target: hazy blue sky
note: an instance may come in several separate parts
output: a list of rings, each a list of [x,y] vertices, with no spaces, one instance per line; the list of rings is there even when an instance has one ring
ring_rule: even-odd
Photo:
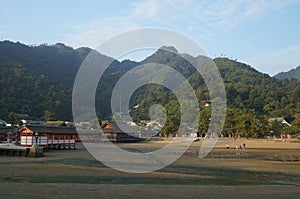
[[[75,48],[83,46],[96,47],[103,41],[121,32],[142,27],[155,27],[171,29],[180,32],[198,42],[208,53],[212,57],[223,55],[249,64],[260,71],[273,75],[281,71],[286,71],[300,65],[300,0],[294,0],[202,0],[165,0],[119,1],[115,0],[105,1],[89,1],[53,0],[49,1],[31,0],[26,1],[2,0],[0,4],[0,40],[6,40],[19,41],[26,44],[34,44],[63,42]]]

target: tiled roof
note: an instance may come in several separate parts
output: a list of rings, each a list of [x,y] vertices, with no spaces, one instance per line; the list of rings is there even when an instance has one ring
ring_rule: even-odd
[[[119,123],[113,122],[109,122],[111,123],[106,123],[102,126],[103,130],[103,132],[117,132],[134,133],[138,133],[138,131],[127,124],[128,123],[122,122],[117,122]],[[110,124],[112,128],[109,128],[109,126]]]
[[[271,123],[272,122],[276,122],[274,121],[279,122],[283,124],[288,124],[286,125],[290,126],[292,125],[288,123],[284,118],[285,117],[280,117],[276,118],[271,118],[267,121]]]
[[[45,133],[66,133],[73,134],[78,132],[76,130],[75,127],[69,127],[61,126],[57,127],[51,126],[34,126],[26,125],[26,127],[30,129],[30,130],[34,132]]]
[[[0,134],[6,134],[10,132],[14,133],[15,131],[16,133],[16,128],[12,127],[0,127]]]
[[[125,122],[117,122],[119,123],[113,122],[106,122],[102,127],[104,133],[115,133],[113,132],[122,133],[126,133],[132,135],[137,135],[146,136],[146,135],[151,137],[157,134],[158,133],[150,130],[140,130],[136,129],[133,127],[129,125]],[[111,127],[113,128],[110,128]]]

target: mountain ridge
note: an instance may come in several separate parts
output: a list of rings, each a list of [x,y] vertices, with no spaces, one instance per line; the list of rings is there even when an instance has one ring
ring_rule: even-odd
[[[0,94],[0,118],[10,120],[8,116],[11,113],[29,114],[34,119],[43,119],[45,110],[55,113],[59,119],[72,120],[71,104],[72,96],[72,87],[78,70],[82,62],[92,49],[83,47],[74,49],[61,43],[51,45],[27,46],[23,44],[5,41],[0,43],[0,68],[2,72],[0,76],[1,89]],[[238,121],[237,113],[243,114],[247,113],[253,116],[284,117],[289,121],[294,120],[294,114],[300,111],[300,91],[299,80],[280,80],[258,71],[249,65],[223,57],[213,59],[224,81],[227,98],[228,109]],[[197,96],[201,110],[205,110],[201,102],[210,100],[209,92],[201,76],[185,58],[193,60],[192,56],[185,54],[180,55],[174,47],[166,47],[167,49],[161,48],[140,62],[136,62],[129,60],[118,61],[114,59],[99,81],[96,96],[96,108],[98,116],[102,119],[108,119],[112,117],[110,101],[111,93],[115,84],[123,74],[140,64],[151,63],[158,63],[168,65],[181,73],[189,81]],[[175,112],[176,99],[167,88],[151,85],[138,89],[130,101],[130,106],[140,104],[139,108],[132,113],[135,120],[147,119],[149,106],[154,102],[161,103]]]
[[[300,80],[300,66],[297,67],[292,69],[286,72],[281,72],[275,75],[274,77],[278,79],[289,79],[294,78]]]

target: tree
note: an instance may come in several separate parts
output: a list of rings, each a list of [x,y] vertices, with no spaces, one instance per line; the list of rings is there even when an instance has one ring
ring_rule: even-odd
[[[257,130],[257,121],[256,116],[254,110],[246,109],[244,109],[239,111],[239,115],[237,119],[237,123],[236,126],[238,129],[238,135],[245,137],[247,137],[253,135]]]
[[[164,126],[161,130],[161,134],[168,137],[171,135],[174,135],[178,133],[178,130],[180,125],[181,120],[180,116],[181,116],[179,103],[175,100],[172,100],[168,102],[165,107],[167,114],[167,116],[166,121]],[[181,132],[180,132],[179,133],[183,133]]]
[[[293,122],[291,124],[293,128],[292,128],[294,131],[294,133],[300,133],[300,118],[298,117],[299,118],[295,118]]]
[[[58,118],[57,114],[53,113],[48,110],[44,111],[44,120],[47,121],[53,121],[58,120]]]
[[[263,116],[265,115],[261,116],[258,116],[258,129],[256,133],[254,133],[254,137],[263,137],[268,134],[269,134],[270,130],[270,124],[269,124],[267,116]]]
[[[202,136],[203,136],[207,133],[209,126],[211,115],[211,108],[209,107],[205,107],[204,109],[200,111],[200,117],[198,130],[198,134]]]
[[[172,116],[168,116],[166,120],[166,122],[164,126],[161,130],[162,131],[160,131],[163,136],[169,137],[171,134],[172,136],[175,135],[178,131],[178,130],[180,123],[180,119],[176,117]]]
[[[16,113],[10,112],[8,115],[8,122],[14,124],[15,124],[19,123],[21,118],[20,119],[20,115]]]
[[[101,124],[101,120],[99,118],[95,118],[89,121],[90,127],[90,128],[97,129],[97,126],[98,128]]]

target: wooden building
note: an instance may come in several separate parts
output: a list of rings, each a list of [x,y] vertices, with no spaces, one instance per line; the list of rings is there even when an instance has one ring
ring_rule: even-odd
[[[19,141],[21,146],[31,147],[36,145],[36,133],[38,133],[37,144],[38,146],[52,149],[53,148],[74,148],[77,141],[93,142],[110,141],[119,143],[124,142],[138,142],[144,140],[149,136],[153,137],[156,133],[148,131],[146,132],[138,131],[124,122],[105,122],[102,127],[102,131],[96,129],[92,130],[86,129],[80,129],[80,137],[78,134],[75,127],[65,126],[58,126],[36,125],[24,125],[19,128]]]
[[[277,122],[283,125],[286,125],[290,127],[293,126],[287,122],[284,117],[278,117],[276,118],[269,118],[268,120],[269,124],[274,123],[272,122]]]
[[[9,140],[7,140],[9,135],[10,133],[11,135],[11,140],[15,140],[15,136],[16,128],[12,127],[0,127],[0,142],[5,142]]]
[[[101,140],[105,139],[103,136],[103,135],[100,130],[94,129],[90,130],[92,129],[79,129],[78,137],[77,141],[81,141],[93,143],[103,141]]]
[[[49,148],[71,148],[71,147],[75,148],[75,144],[78,137],[75,127],[69,127],[61,126],[57,127],[51,126],[36,126],[24,125],[19,129],[20,145],[23,146],[33,147],[36,143],[36,139],[35,134],[38,133],[38,145],[42,147]]]
[[[142,129],[138,130],[124,122],[117,122],[119,123],[113,122],[106,122],[102,125],[103,134],[104,134],[106,139],[108,139],[113,142],[119,142],[117,143],[128,142],[137,142],[147,140],[152,138],[158,135],[158,132],[150,130]]]
[[[7,136],[9,132],[9,129],[5,127],[0,127],[0,142],[3,142],[7,140]]]
[[[144,140],[141,137],[141,132],[138,131],[134,129],[130,126],[128,125],[124,122],[118,122],[118,124],[115,122],[105,122],[102,126],[103,133],[106,137],[108,139],[113,142],[121,143],[126,142],[136,142]]]

